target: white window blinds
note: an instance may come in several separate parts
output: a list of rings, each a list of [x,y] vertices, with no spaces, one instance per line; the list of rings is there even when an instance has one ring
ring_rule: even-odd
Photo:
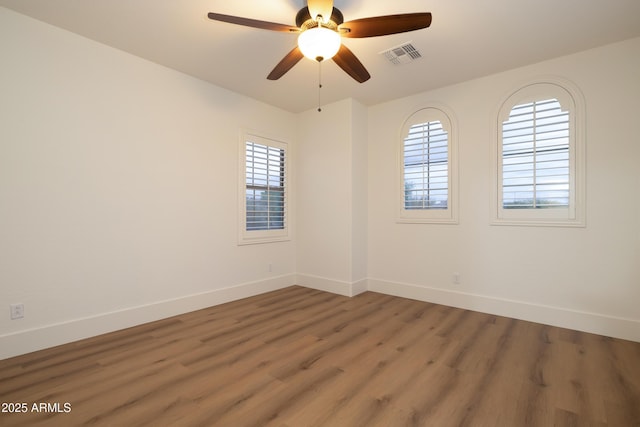
[[[449,147],[448,134],[440,121],[431,121],[426,123],[416,124],[411,126],[404,140],[403,162],[404,172],[404,209],[409,210],[432,209],[447,209],[449,192],[448,147]]]
[[[284,148],[260,144],[246,140],[245,147],[245,163],[246,177],[245,181],[246,213],[246,231],[269,230],[281,230],[286,228],[286,176],[285,159],[286,153]]]
[[[512,108],[508,119],[502,126],[502,209],[568,208],[570,201],[570,168],[569,111],[563,111],[558,99],[546,99],[518,105]]]

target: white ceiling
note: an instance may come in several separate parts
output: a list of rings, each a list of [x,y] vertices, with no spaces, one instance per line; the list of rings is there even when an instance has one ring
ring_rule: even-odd
[[[430,28],[408,33],[365,39],[343,39],[344,43],[356,54],[371,74],[371,79],[362,85],[354,81],[331,61],[322,64],[322,102],[326,103],[350,97],[369,105],[428,90],[618,41],[640,36],[640,0],[436,0],[335,0],[335,6],[341,10],[346,21],[364,17],[413,12],[431,12],[434,18]],[[232,2],[224,0],[0,0],[0,5],[217,85],[293,112],[316,108],[318,101],[318,63],[304,59],[278,81],[267,81],[266,76],[287,52],[296,45],[296,36],[212,21],[206,16],[209,11],[293,25],[296,12],[306,4],[306,0],[248,0]],[[391,65],[379,52],[408,41],[420,50],[423,58],[406,65]]]

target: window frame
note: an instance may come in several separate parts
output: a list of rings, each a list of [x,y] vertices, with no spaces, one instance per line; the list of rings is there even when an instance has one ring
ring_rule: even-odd
[[[238,239],[238,245],[244,245],[257,244],[286,241],[290,239],[289,226],[290,220],[289,175],[290,151],[286,142],[261,135],[255,132],[242,129],[238,146],[239,155],[238,172],[238,210],[239,214]],[[279,228],[264,230],[247,230],[247,201],[246,197],[247,185],[247,159],[246,146],[248,142],[272,148],[284,150],[284,156],[282,170],[283,174],[284,220],[283,228]]]
[[[523,85],[504,99],[496,116],[492,153],[492,169],[493,181],[491,202],[492,210],[492,225],[548,226],[567,227],[586,227],[585,216],[585,146],[584,123],[584,103],[581,92],[570,82],[553,76],[533,81]],[[569,113],[569,206],[565,208],[527,208],[511,209],[503,207],[503,123],[508,120],[513,108],[520,105],[554,98],[560,103],[561,109]]]
[[[450,109],[442,105],[431,104],[425,107],[416,110],[406,118],[400,129],[397,146],[397,207],[398,205],[396,223],[453,224],[458,224],[458,176],[457,153],[458,149],[457,138],[457,128],[454,117]],[[405,139],[412,126],[426,123],[439,121],[446,132],[448,137],[447,163],[448,191],[447,208],[421,209],[405,209],[404,155]]]

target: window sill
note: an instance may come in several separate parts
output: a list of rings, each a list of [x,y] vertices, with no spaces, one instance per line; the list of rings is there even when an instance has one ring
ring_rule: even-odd
[[[250,245],[259,244],[274,243],[279,242],[290,241],[291,240],[289,236],[275,236],[271,237],[267,236],[268,237],[254,237],[256,238],[248,237],[240,238],[238,242],[238,246]]]
[[[400,217],[396,219],[396,223],[403,224],[445,224],[454,225],[458,224],[458,220],[455,218],[414,218]]]
[[[586,223],[584,221],[574,220],[547,220],[525,219],[495,219],[489,224],[495,226],[512,226],[535,227],[555,227],[578,228],[582,228],[586,227]]]

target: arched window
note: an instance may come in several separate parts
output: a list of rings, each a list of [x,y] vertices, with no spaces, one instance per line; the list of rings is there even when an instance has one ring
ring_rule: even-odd
[[[428,107],[413,113],[405,122],[402,129],[399,154],[400,186],[400,209],[398,221],[405,222],[457,223],[457,190],[456,137],[451,118],[442,108]]]
[[[495,223],[500,224],[584,226],[584,164],[583,107],[579,92],[568,83],[551,82],[545,81],[530,84],[513,93],[502,105],[497,119],[496,154]]]

